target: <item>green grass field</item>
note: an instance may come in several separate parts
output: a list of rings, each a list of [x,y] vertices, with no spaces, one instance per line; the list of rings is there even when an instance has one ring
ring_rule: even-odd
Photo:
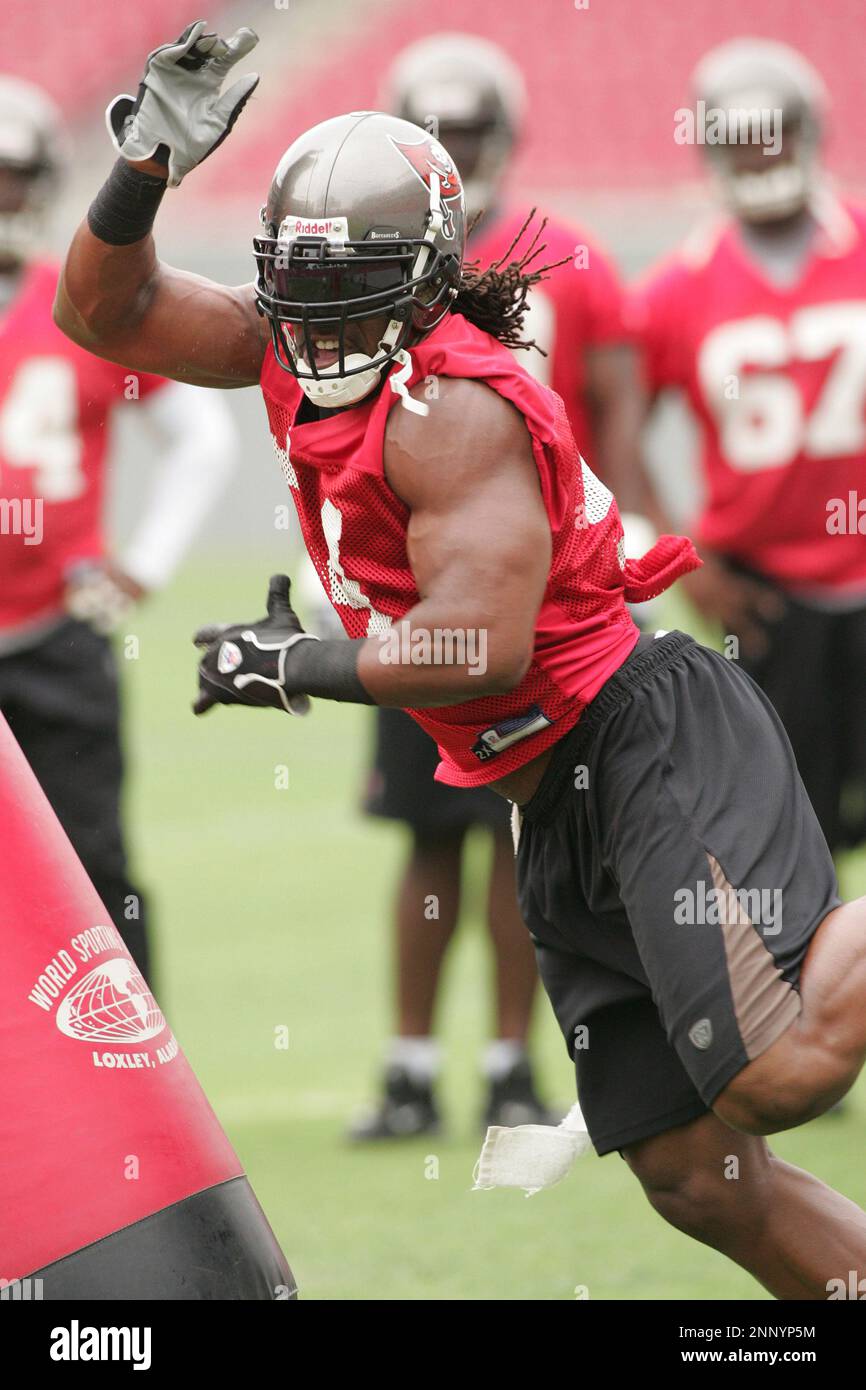
[[[584,1285],[592,1299],[764,1298],[747,1274],[670,1229],[651,1211],[619,1156],[584,1159],[561,1185],[527,1200],[519,1191],[472,1193],[472,1170],[479,1150],[477,1058],[490,1020],[486,946],[480,911],[486,845],[482,836],[470,846],[464,923],[449,966],[441,1020],[447,1059],[442,1093],[450,1130],[440,1139],[357,1151],[344,1143],[344,1126],[357,1105],[369,1097],[383,1039],[389,1034],[389,902],[403,846],[402,829],[364,820],[356,810],[368,752],[370,712],[319,703],[305,722],[266,712],[218,709],[199,722],[190,713],[196,661],[189,634],[205,620],[255,615],[261,607],[268,574],[255,560],[197,564],[135,618],[140,657],[125,664],[130,772],[128,816],[137,874],[150,895],[157,930],[159,999],[248,1172],[307,1299],[568,1300]],[[844,1115],[828,1117],[774,1142],[778,1151],[866,1205],[865,1094],[862,1083]],[[539,998],[535,1044],[546,1094],[566,1106],[573,1100],[573,1072],[544,997]],[[866,859],[846,864],[847,893],[866,891]],[[288,1048],[275,1046],[281,1027],[288,1029]]]

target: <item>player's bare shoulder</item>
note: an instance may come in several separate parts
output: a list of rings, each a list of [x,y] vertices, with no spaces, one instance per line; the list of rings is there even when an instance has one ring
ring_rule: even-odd
[[[484,382],[471,379],[443,377],[429,379],[411,388],[410,397],[427,408],[424,414],[398,406],[390,411],[384,439],[384,469],[391,488],[410,505],[419,494],[427,495],[436,490],[463,490],[487,479],[497,470],[501,475],[515,468],[534,471],[531,440],[523,417],[515,407]]]

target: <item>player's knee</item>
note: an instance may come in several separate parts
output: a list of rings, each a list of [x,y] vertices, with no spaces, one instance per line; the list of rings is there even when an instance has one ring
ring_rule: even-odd
[[[717,1249],[730,1249],[746,1238],[754,1219],[751,1204],[742,1201],[741,1188],[721,1169],[676,1167],[665,1172],[654,1167],[643,1171],[639,1161],[630,1165],[640,1180],[646,1196],[654,1210],[670,1225],[694,1238]]]

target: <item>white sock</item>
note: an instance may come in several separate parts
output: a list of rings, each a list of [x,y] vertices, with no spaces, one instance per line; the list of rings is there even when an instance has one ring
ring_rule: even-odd
[[[391,1038],[386,1051],[386,1065],[402,1067],[415,1082],[429,1082],[435,1079],[441,1067],[441,1045],[437,1038],[426,1036],[398,1037]]]
[[[526,1058],[527,1052],[525,1044],[515,1039],[498,1039],[488,1042],[482,1054],[482,1069],[485,1076],[492,1081],[499,1080],[514,1068],[518,1063]]]

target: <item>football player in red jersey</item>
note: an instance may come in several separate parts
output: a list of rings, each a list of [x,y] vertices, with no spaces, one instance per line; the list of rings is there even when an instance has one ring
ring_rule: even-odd
[[[60,270],[38,250],[60,172],[63,137],[56,110],[40,90],[12,77],[0,77],[0,707],[139,967],[148,972],[146,916],[141,894],[130,884],[120,814],[122,768],[116,668],[108,637],[135,601],[166,581],[197,525],[226,480],[235,452],[233,423],[222,399],[144,373],[131,373],[84,351],[58,330],[51,315]],[[138,413],[143,434],[162,455],[152,494],[120,560],[106,552],[102,521],[110,417],[124,404]]]
[[[679,633],[639,636],[626,604],[653,596],[699,562],[689,542],[666,535],[640,561],[626,560],[616,502],[578,455],[560,398],[525,373],[508,350],[521,336],[521,306],[533,280],[518,264],[480,275],[462,273],[464,214],[453,162],[429,133],[391,116],[366,111],[332,119],[298,137],[280,160],[263,214],[255,283],[231,289],[167,267],[157,259],[151,230],[161,199],[224,140],[258,80],[251,73],[222,93],[224,77],[256,42],[248,29],[223,42],[200,21],[150,56],[137,99],[119,98],[109,110],[121,157],[75,236],[66,261],[55,314],[67,333],[112,360],[226,388],[259,385],[307,546],[351,641],[313,639],[293,613],[286,576],[271,580],[265,619],[201,629],[198,714],[221,702],[303,713],[311,697],[406,708],[439,744],[438,779],[455,786],[489,785],[517,805],[519,897],[546,986],[576,1068],[589,1134],[599,1152],[621,1151],[656,1209],[674,1225],[734,1258],[778,1297],[823,1299],[840,1271],[866,1272],[866,1214],[812,1177],[773,1157],[762,1137],[819,1115],[851,1086],[866,1057],[866,900],[840,904],[831,858],[776,715],[758,687],[732,662]],[[399,152],[401,143],[426,149],[424,175]],[[563,1134],[531,1125],[534,1154],[541,1134],[560,1152]],[[732,1154],[738,1159],[738,1182],[723,1181]]]
[[[527,252],[537,230],[542,260],[560,263],[530,294],[523,332],[542,350],[518,353],[523,366],[562,397],[575,439],[604,478],[630,476],[636,463],[641,413],[630,348],[625,345],[621,290],[611,264],[583,232],[550,218],[531,221],[532,207],[505,205],[502,184],[524,121],[525,95],[521,71],[496,44],[471,35],[444,33],[420,40],[399,54],[384,84],[383,108],[440,136],[462,174],[469,226],[468,258],[482,269]],[[492,830],[493,854],[487,898],[487,920],[495,961],[497,1035],[485,1048],[482,1064],[487,1083],[484,1124],[550,1123],[552,1117],[537,1095],[526,1045],[537,978],[534,956],[515,901],[512,841],[504,801],[485,788],[454,789],[433,780],[438,759],[435,743],[401,709],[377,709],[375,748],[365,805],[370,814],[406,823],[412,840],[396,895],[396,1035],[388,1043],[381,1099],[351,1130],[354,1139],[400,1138],[437,1130],[439,1117],[434,1085],[442,1058],[433,1027],[441,970],[460,915],[462,863],[467,832],[475,824]]]
[[[705,500],[695,528],[705,566],[686,586],[701,612],[739,642],[739,660],[770,696],[791,738],[800,771],[831,848],[858,843],[866,834],[866,732],[861,709],[866,670],[866,500],[860,501],[866,469],[866,212],[832,193],[818,159],[826,95],[820,78],[802,56],[778,42],[735,39],[708,53],[696,70],[693,86],[710,123],[718,112],[734,114],[717,133],[728,136],[704,147],[728,211],[700,228],[640,286],[633,305],[652,393],[682,390],[700,426]]]

